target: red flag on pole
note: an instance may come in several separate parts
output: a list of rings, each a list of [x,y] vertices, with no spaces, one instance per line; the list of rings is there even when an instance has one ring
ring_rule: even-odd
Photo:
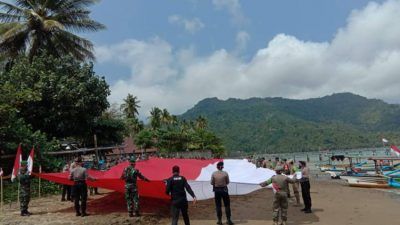
[[[15,160],[13,169],[11,177],[11,181],[14,181],[18,174],[20,168],[20,164],[22,160],[21,145],[21,143],[18,147]]]
[[[400,157],[400,151],[397,147],[397,146],[392,145],[391,148],[391,150],[394,154],[395,155],[398,157]]]
[[[27,160],[27,165],[28,163],[27,167],[30,175],[32,173],[33,167],[34,150],[34,147],[32,147],[30,154]]]

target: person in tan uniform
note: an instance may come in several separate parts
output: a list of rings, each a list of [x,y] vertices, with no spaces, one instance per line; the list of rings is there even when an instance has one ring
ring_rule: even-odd
[[[218,170],[213,173],[211,179],[211,185],[213,186],[213,190],[215,195],[215,199],[217,218],[218,219],[217,223],[218,225],[222,225],[222,204],[221,200],[223,200],[225,208],[225,211],[227,219],[227,223],[228,225],[232,225],[234,224],[231,220],[230,200],[228,191],[229,177],[228,173],[222,170],[225,163],[221,162],[217,162],[217,168]]]
[[[78,157],[75,161],[76,165],[76,167],[70,171],[69,179],[73,181],[74,181],[74,185],[72,187],[72,191],[74,194],[74,204],[76,212],[76,216],[83,216],[81,217],[88,216],[87,212],[86,214],[87,191],[87,187],[86,180],[88,179],[92,181],[95,181],[96,179],[88,175],[86,168],[82,167],[82,158]]]
[[[300,206],[300,200],[299,187],[299,183],[297,182],[293,183],[292,182],[292,186],[294,194],[296,201],[296,205],[294,206]],[[294,175],[299,171],[294,164],[293,160],[292,159],[289,163],[290,175]]]
[[[267,186],[271,184],[274,191],[273,210],[273,219],[274,225],[278,225],[279,221],[279,211],[280,213],[281,221],[280,225],[286,225],[287,218],[288,200],[287,196],[288,188],[288,184],[291,183],[295,183],[296,181],[295,177],[292,179],[286,176],[282,175],[282,173],[284,169],[282,166],[277,166],[275,170],[277,175],[272,176],[270,179],[260,184],[263,187]]]

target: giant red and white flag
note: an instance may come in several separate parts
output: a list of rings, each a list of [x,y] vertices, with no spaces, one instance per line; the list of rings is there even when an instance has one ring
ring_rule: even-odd
[[[32,173],[33,167],[34,151],[34,147],[32,147],[30,154],[27,160],[27,167],[30,175]]]
[[[14,165],[11,177],[11,181],[14,181],[18,174],[20,168],[20,164],[22,160],[22,156],[21,143],[18,147],[15,160],[14,163]]]
[[[183,159],[169,159],[151,158],[148,160],[136,162],[136,168],[146,177],[151,180],[148,183],[138,179],[139,192],[140,196],[165,199],[171,198],[165,194],[165,185],[164,180],[172,176],[172,167],[176,165],[180,167],[181,175],[186,177],[194,192],[198,200],[213,198],[214,194],[213,189],[210,183],[212,173],[216,171],[216,164],[220,161],[224,161],[224,170],[229,173],[230,183],[228,187],[230,195],[244,195],[252,192],[261,189],[260,183],[265,182],[276,173],[271,170],[263,168],[257,168],[254,164],[250,163],[246,160],[230,159],[215,159],[205,160]],[[129,164],[129,162],[124,162],[112,167],[109,171],[104,171],[89,170],[89,175],[97,179],[96,181],[87,181],[88,186],[99,187],[124,193],[125,189],[125,183],[120,178],[123,171]],[[42,178],[51,181],[62,184],[72,185],[72,181],[68,179],[68,172],[63,173],[45,173],[35,174]],[[192,200],[189,195],[188,200]]]
[[[393,153],[398,157],[400,157],[400,151],[397,147],[397,146],[392,145],[391,148],[392,153]]]

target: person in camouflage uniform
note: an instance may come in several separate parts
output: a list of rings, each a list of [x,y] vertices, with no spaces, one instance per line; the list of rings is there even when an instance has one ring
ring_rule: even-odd
[[[125,168],[121,177],[121,179],[125,180],[125,197],[127,202],[127,206],[130,218],[131,217],[133,217],[133,209],[135,212],[135,216],[140,216],[139,211],[139,198],[137,184],[137,179],[139,178],[145,181],[149,182],[150,180],[143,176],[139,171],[140,170],[135,169],[136,161],[137,160],[133,157],[128,161],[130,161],[130,165],[126,168]]]
[[[27,168],[27,162],[25,161],[21,161],[21,167],[19,171],[18,178],[18,179],[20,186],[20,190],[19,195],[20,204],[21,216],[30,216],[31,214],[32,213],[28,212],[28,207],[30,200],[30,189],[31,177],[29,172]]]
[[[282,175],[282,173],[284,169],[282,166],[277,166],[275,170],[277,175],[271,176],[273,177],[268,180],[260,184],[263,187],[268,186],[266,185],[272,184],[272,187],[274,191],[273,210],[273,219],[274,225],[278,225],[279,219],[279,211],[280,213],[281,221],[280,225],[286,225],[287,218],[288,200],[287,195],[288,187],[288,183],[295,183],[296,181],[296,176],[295,174],[293,180],[286,176]]]

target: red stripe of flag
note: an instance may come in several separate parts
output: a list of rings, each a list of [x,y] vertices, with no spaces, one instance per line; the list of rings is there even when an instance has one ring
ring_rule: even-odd
[[[21,145],[20,143],[17,149],[16,157],[14,163],[13,172],[12,170],[11,180],[14,181],[14,180],[17,176],[20,168],[20,164],[22,159],[22,152]]]

